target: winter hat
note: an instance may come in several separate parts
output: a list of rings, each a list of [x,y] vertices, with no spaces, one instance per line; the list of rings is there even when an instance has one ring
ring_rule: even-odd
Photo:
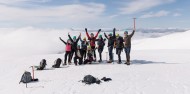
[[[112,33],[109,33],[109,36],[112,36]]]
[[[99,35],[99,38],[103,37],[101,36],[103,35]]]
[[[76,39],[76,36],[73,36],[73,39]]]
[[[90,35],[94,35],[92,32]]]
[[[124,34],[128,34],[128,33],[127,29],[125,32],[124,30]]]
[[[119,37],[119,34],[117,32],[116,37]]]
[[[86,37],[84,37],[83,40],[86,40]]]

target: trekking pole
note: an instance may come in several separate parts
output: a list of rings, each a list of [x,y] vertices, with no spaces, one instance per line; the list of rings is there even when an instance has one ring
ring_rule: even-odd
[[[132,18],[134,19],[134,29],[136,32],[136,18]]]

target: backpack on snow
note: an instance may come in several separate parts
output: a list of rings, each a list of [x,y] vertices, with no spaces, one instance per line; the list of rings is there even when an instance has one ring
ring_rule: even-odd
[[[96,78],[91,75],[87,75],[83,78],[82,83],[88,84],[89,85],[94,83],[99,84],[102,82],[100,80]]]
[[[28,83],[32,81],[32,77],[30,72],[26,71],[25,71],[21,78],[20,83],[19,81],[19,85],[21,82],[24,83]]]
[[[56,59],[53,66],[51,67],[56,68],[60,68],[61,62],[62,64],[62,59],[58,58],[59,59]]]
[[[46,66],[47,64],[45,59],[42,59],[38,68],[36,69],[39,70],[43,70]]]

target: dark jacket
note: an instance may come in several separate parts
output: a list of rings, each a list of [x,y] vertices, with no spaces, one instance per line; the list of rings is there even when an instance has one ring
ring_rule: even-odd
[[[88,41],[87,43],[87,41],[83,41],[80,37],[81,45],[81,49],[83,50],[87,50]]]
[[[98,49],[103,49],[105,45],[105,42],[106,40],[102,38],[100,39],[96,39],[98,47]]]
[[[117,49],[122,49],[124,46],[123,42],[125,41],[123,39],[120,35],[117,39],[116,37],[115,46]]]
[[[130,47],[131,45],[131,39],[135,32],[135,30],[133,30],[133,32],[131,34],[124,37],[124,46],[126,47]]]
[[[72,48],[70,49],[75,50],[77,50],[78,40],[79,42],[80,37],[79,35],[75,42],[74,40],[73,40],[70,35],[68,35],[69,39],[70,39],[72,44]]]
[[[116,37],[115,36],[115,28],[113,31],[113,37],[112,35],[109,39],[108,37],[105,32],[104,34],[105,36],[108,40],[108,47],[113,46],[114,46],[114,42]]]
[[[98,35],[101,30],[100,28],[96,35],[92,38],[90,37],[87,31],[87,29],[85,29],[87,37],[90,42],[90,46],[93,47],[97,46],[96,45],[95,42]]]

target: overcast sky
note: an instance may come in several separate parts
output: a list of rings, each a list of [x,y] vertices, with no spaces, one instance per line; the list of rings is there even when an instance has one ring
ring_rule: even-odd
[[[190,28],[190,0],[0,0],[0,27],[22,27],[31,26],[45,28],[82,28],[86,27],[95,28],[113,28],[111,27],[121,28],[132,27],[133,23],[132,17],[137,17],[137,27],[140,28]]]

